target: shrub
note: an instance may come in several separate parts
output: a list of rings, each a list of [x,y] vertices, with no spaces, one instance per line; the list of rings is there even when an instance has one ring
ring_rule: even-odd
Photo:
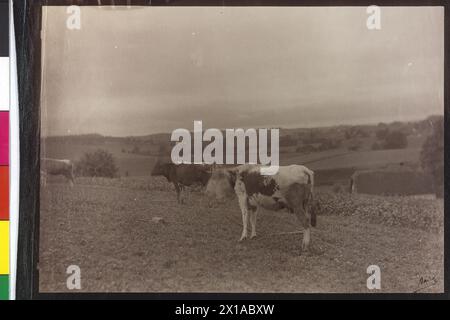
[[[78,176],[99,177],[105,177],[112,178],[117,176],[118,169],[115,163],[114,157],[111,153],[103,149],[99,149],[93,152],[86,152],[80,160],[76,164],[76,171]]]
[[[425,141],[422,147],[420,158],[423,169],[430,174],[433,178],[435,192],[437,197],[443,198],[444,188],[444,122],[443,117],[433,122],[433,130],[431,134]]]

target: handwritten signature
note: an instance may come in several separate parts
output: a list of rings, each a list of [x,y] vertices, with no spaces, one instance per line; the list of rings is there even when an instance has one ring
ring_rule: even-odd
[[[428,277],[421,276],[419,279],[418,286],[414,293],[416,293],[431,287],[437,284],[438,282],[436,275],[432,275],[434,276]]]

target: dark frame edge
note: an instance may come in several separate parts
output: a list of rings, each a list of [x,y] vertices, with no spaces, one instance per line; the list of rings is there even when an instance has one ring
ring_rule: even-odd
[[[448,231],[450,228],[450,219],[448,211],[450,206],[448,195],[450,182],[450,172],[448,168],[450,161],[450,154],[448,148],[448,143],[450,140],[450,120],[449,116],[450,106],[450,47],[450,4],[447,2],[444,7],[444,90],[444,166],[444,290],[449,300],[450,296],[449,292],[450,286],[450,276],[449,272],[450,268],[450,256],[449,251],[450,239],[450,235]]]
[[[17,264],[16,299],[33,299],[38,290],[39,217],[39,147],[40,128],[39,124],[40,82],[41,57],[40,53],[41,3],[34,1],[25,0],[13,2],[13,12],[15,24],[19,101],[20,162],[20,194]]]

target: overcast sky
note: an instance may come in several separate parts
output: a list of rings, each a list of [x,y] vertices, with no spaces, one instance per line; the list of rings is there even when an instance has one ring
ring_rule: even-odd
[[[307,127],[420,119],[432,114],[443,114],[444,9],[438,7],[381,7],[381,30],[368,30],[366,26],[366,7],[317,8],[297,7],[242,7],[149,7],[118,10],[93,7],[81,7],[81,30],[66,29],[66,7],[47,7],[43,23],[45,32],[43,53],[42,135],[57,135],[95,133],[117,136],[140,135],[171,131],[176,128],[193,128],[193,120],[203,120],[204,128],[273,127]]]

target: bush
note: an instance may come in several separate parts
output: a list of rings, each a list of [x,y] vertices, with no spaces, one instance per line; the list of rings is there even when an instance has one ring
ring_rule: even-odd
[[[442,198],[444,193],[444,122],[443,117],[433,122],[433,131],[429,137],[425,141],[422,147],[420,158],[423,169],[430,174],[433,178],[435,192],[437,197]]]
[[[99,149],[93,152],[89,152],[85,153],[81,159],[76,163],[76,171],[78,176],[99,177],[105,177],[112,178],[117,176],[118,169],[115,163],[114,157],[111,153],[103,149]]]

